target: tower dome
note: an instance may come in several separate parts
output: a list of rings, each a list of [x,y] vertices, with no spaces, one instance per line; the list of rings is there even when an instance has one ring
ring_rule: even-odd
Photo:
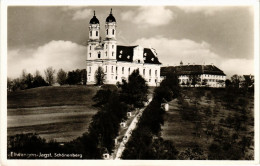
[[[109,15],[106,19],[106,22],[116,22],[116,20],[112,14],[112,9],[111,7],[111,11]]]
[[[89,23],[92,24],[99,24],[99,20],[97,19],[95,15],[95,11],[94,10],[94,15],[92,19],[91,19]]]

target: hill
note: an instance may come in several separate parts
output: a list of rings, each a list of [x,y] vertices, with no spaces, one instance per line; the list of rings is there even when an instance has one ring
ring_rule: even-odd
[[[59,142],[66,142],[78,137],[88,130],[88,126],[93,115],[97,112],[96,108],[92,106],[94,103],[92,99],[99,87],[89,86],[62,86],[60,87],[44,87],[36,88],[9,93],[7,99],[8,107],[7,116],[7,134],[12,135],[24,133],[36,133],[48,140],[54,139]]]
[[[59,87],[45,87],[33,88],[31,89],[8,93],[7,100],[7,107],[10,108],[15,108],[34,107],[47,106],[45,107],[51,106],[72,105],[89,105],[93,104],[92,98],[96,93],[98,89],[98,87],[92,86],[61,86]]]

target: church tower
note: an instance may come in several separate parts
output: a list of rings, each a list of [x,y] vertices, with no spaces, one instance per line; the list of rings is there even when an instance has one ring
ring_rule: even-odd
[[[112,12],[112,8],[109,15],[106,19],[105,28],[104,51],[104,58],[106,59],[110,59],[115,60],[116,58],[116,43],[117,45],[116,38],[116,20],[113,15]]]
[[[94,15],[92,19],[90,20],[89,25],[89,35],[88,46],[87,44],[88,49],[87,49],[88,51],[87,60],[91,60],[96,58],[97,56],[95,50],[95,48],[99,45],[100,35],[100,26],[99,21],[95,15],[95,11],[94,10]]]

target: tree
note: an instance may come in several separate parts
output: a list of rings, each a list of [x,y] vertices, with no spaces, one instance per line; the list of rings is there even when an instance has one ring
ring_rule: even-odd
[[[191,80],[191,86],[192,84],[195,88],[195,85],[199,84],[201,81],[201,77],[200,79],[199,75],[191,74],[193,75],[189,75],[189,79]]]
[[[63,69],[59,69],[59,70],[57,74],[57,82],[61,85],[63,85],[67,83],[67,74]]]
[[[240,84],[242,79],[242,77],[237,75],[238,74],[236,74],[232,76],[231,79],[232,86],[236,89],[239,89],[240,88]]]
[[[105,75],[102,67],[98,67],[97,71],[95,73],[96,85],[103,85],[104,83],[104,79]]]
[[[208,84],[208,80],[207,79],[203,79],[202,81],[202,85],[207,86]]]
[[[51,86],[54,82],[54,75],[55,71],[52,67],[48,67],[44,72],[45,72],[45,75],[47,83]]]
[[[225,81],[225,87],[228,88],[232,85],[231,80],[227,79]]]
[[[128,104],[132,104],[136,107],[141,107],[143,106],[143,102],[147,101],[148,86],[144,78],[139,74],[139,70],[134,70],[130,76],[129,74],[128,81],[123,80],[122,85],[119,86],[122,88],[122,95],[123,101],[124,101]]]
[[[82,69],[81,72],[81,77],[83,85],[86,85],[87,79],[87,73],[86,69]]]

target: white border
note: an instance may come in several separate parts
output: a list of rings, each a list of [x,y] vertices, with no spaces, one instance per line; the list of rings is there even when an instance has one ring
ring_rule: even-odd
[[[0,152],[1,156],[0,165],[38,165],[55,165],[59,166],[68,165],[138,165],[174,165],[172,164],[183,165],[259,165],[259,100],[259,32],[259,0],[253,0],[206,0],[201,1],[195,0],[176,1],[164,0],[157,1],[153,0],[151,1],[139,0],[124,1],[116,0],[90,0],[86,1],[80,0],[24,0],[1,0],[1,42],[0,46],[1,50],[0,64],[0,87],[1,97],[0,95],[1,118],[0,125],[1,137]],[[7,88],[6,84],[7,78],[7,7],[10,6],[55,6],[104,6],[108,5],[115,6],[134,6],[147,5],[151,6],[162,5],[194,6],[254,6],[254,37],[255,35],[254,46],[255,83],[255,147],[255,160],[251,161],[191,161],[169,160],[165,161],[147,160],[126,160],[114,161],[92,160],[7,160],[6,148],[7,149],[6,143],[7,139],[7,119],[6,121],[7,113]]]

